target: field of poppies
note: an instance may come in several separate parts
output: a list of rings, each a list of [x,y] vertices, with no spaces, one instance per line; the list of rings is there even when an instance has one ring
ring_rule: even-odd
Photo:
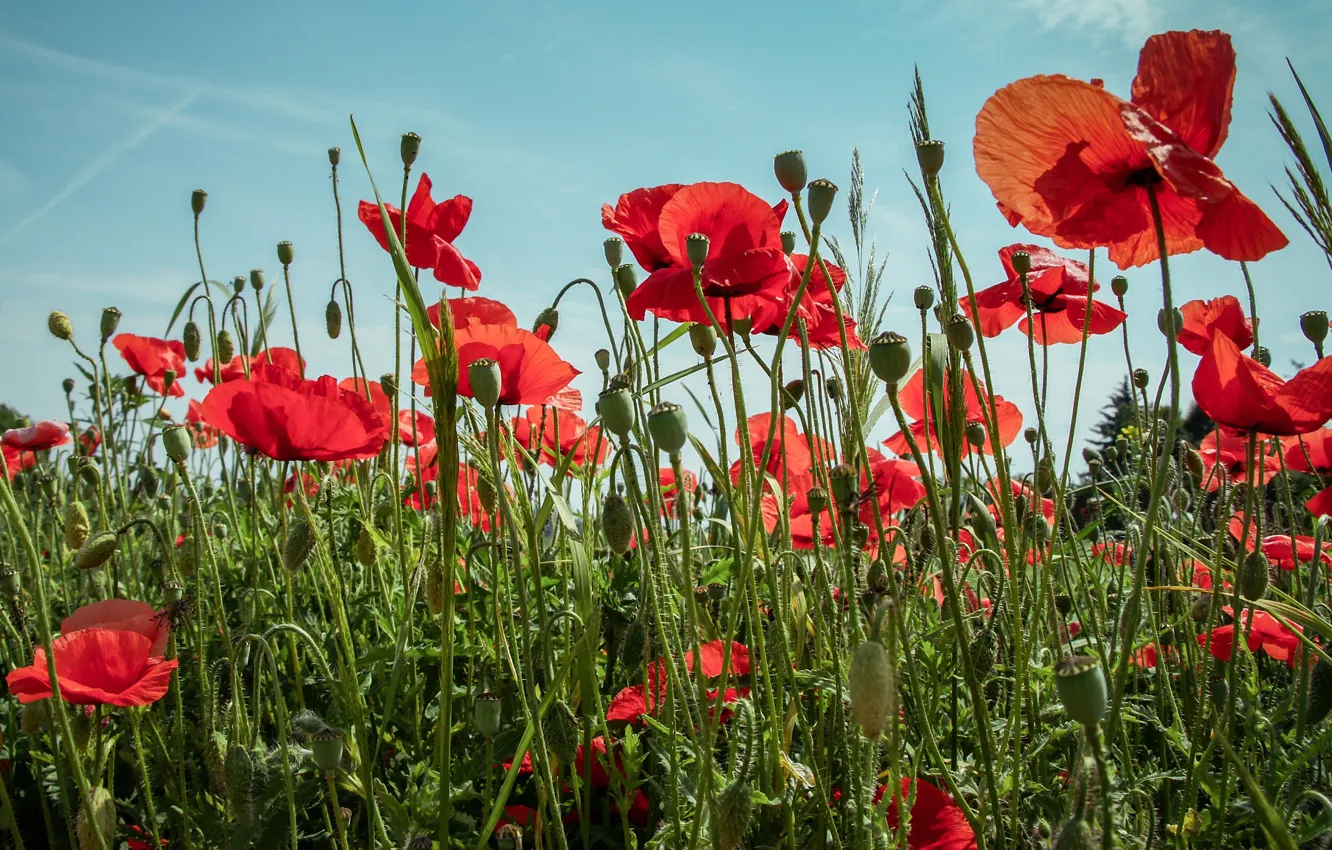
[[[1039,75],[1000,88],[977,115],[972,157],[931,137],[919,80],[910,116],[919,169],[911,178],[936,279],[905,294],[920,322],[885,328],[882,265],[865,256],[866,198],[857,166],[848,192],[810,173],[800,151],[776,155],[773,186],[701,182],[632,189],[604,207],[606,275],[531,295],[540,312],[486,298],[481,269],[459,249],[473,200],[434,200],[418,136],[402,136],[402,183],[364,171],[367,196],[343,233],[339,177],[366,155],[328,151],[341,240],[378,240],[397,285],[395,341],[360,339],[345,269],[323,313],[293,297],[291,243],[276,246],[282,273],[214,284],[205,271],[206,192],[191,196],[199,271],[162,338],[110,306],[94,330],[53,311],[48,326],[71,356],[67,409],[8,423],[0,469],[0,845],[22,848],[836,848],[1324,848],[1331,846],[1332,540],[1332,358],[1322,357],[1330,319],[1271,299],[1261,329],[1299,330],[1310,343],[1308,364],[1283,378],[1260,343],[1256,293],[1176,303],[1169,269],[1201,249],[1248,268],[1289,240],[1214,162],[1227,135],[1237,58],[1225,33],[1190,31],[1150,37],[1126,100],[1102,83]],[[1332,168],[1332,139],[1302,85],[1298,112],[1272,98],[1273,140],[1292,161],[1280,216],[1332,258],[1332,199],[1299,127],[1310,124]],[[994,255],[964,257],[943,190],[949,170],[974,167],[1018,236]],[[989,339],[1023,338],[1034,417],[995,393]],[[1085,448],[1070,436],[1102,406],[1105,381],[1083,388],[1088,347],[1123,348],[1125,382]],[[1050,353],[1080,363],[1070,423],[1046,418]],[[349,377],[311,375],[300,344],[319,332],[345,345]],[[1127,282],[1111,265],[1164,294],[1159,314],[1126,313]],[[559,324],[562,298],[595,301],[600,322],[572,330]],[[846,204],[855,244],[851,257],[823,229]],[[1162,334],[1151,352],[1132,351],[1126,327],[1147,322]],[[393,350],[393,372],[368,374],[362,349]],[[587,401],[570,384],[579,373],[601,374],[601,394]],[[666,349],[693,350],[683,371],[662,369]],[[182,422],[165,405],[189,397]],[[1202,358],[1190,375],[1180,349]]]

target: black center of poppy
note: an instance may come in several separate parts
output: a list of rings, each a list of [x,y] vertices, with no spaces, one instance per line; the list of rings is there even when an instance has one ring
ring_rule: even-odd
[[[1130,186],[1151,187],[1160,183],[1162,179],[1159,173],[1154,168],[1148,167],[1131,172],[1125,179],[1125,185]]]

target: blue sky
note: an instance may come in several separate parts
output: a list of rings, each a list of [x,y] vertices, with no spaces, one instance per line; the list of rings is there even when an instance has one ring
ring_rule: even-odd
[[[346,116],[355,113],[381,187],[398,187],[398,135],[410,129],[425,137],[420,161],[442,198],[460,192],[475,198],[474,216],[458,244],[483,270],[482,294],[505,300],[526,323],[566,280],[585,275],[605,281],[599,206],[636,186],[732,179],[776,201],[770,157],[785,148],[803,148],[812,172],[846,186],[852,146],[861,150],[869,188],[879,192],[869,230],[887,256],[888,327],[912,328],[911,289],[931,281],[919,213],[902,173],[915,168],[905,110],[914,63],[924,75],[933,133],[949,145],[945,182],[959,234],[979,284],[998,281],[997,248],[1030,237],[1005,225],[970,164],[974,115],[994,89],[1035,72],[1104,78],[1110,90],[1126,95],[1145,36],[1171,28],[1221,28],[1233,34],[1240,61],[1232,132],[1218,162],[1290,235],[1292,246],[1254,266],[1264,336],[1280,372],[1311,356],[1295,321],[1302,310],[1329,307],[1328,265],[1272,195],[1288,156],[1266,116],[1268,89],[1297,106],[1284,58],[1289,56],[1329,111],[1332,11],[1321,0],[949,0],[823,4],[627,3],[233,3],[9,4],[0,13],[0,186],[0,398],[35,416],[63,416],[61,378],[74,374],[69,349],[46,333],[44,316],[55,307],[69,312],[85,345],[94,345],[100,308],[116,304],[125,314],[121,329],[158,336],[185,286],[197,279],[188,198],[196,186],[211,193],[202,227],[208,276],[225,281],[260,266],[276,278],[275,242],[295,243],[294,284],[303,345],[316,373],[347,374],[345,341],[328,342],[320,321],[338,265],[326,148],[340,145],[349,278],[355,283],[362,345],[372,375],[392,367],[391,265],[351,212],[370,187],[354,151]],[[585,373],[577,383],[589,398],[600,383],[591,357],[600,323],[586,294],[569,298],[556,348]],[[1130,272],[1129,306],[1136,361],[1160,364],[1164,345],[1154,326],[1161,291],[1155,266]],[[1195,253],[1172,262],[1178,297],[1244,293],[1238,266]],[[994,345],[998,391],[1031,411],[1023,337],[1012,331]],[[1097,408],[1125,371],[1117,338],[1093,341],[1084,410]],[[1076,348],[1053,350],[1052,417],[1066,418]],[[273,338],[287,341],[285,310]],[[666,365],[687,363],[682,345]],[[849,244],[844,214],[835,230]]]

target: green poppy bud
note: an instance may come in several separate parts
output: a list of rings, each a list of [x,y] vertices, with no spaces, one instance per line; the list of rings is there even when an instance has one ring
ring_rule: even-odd
[[[478,498],[487,514],[494,515],[498,507],[498,492],[492,479],[488,474],[481,472],[478,476],[476,489]]]
[[[601,519],[602,530],[611,551],[618,555],[623,555],[629,550],[633,532],[634,522],[629,506],[622,496],[616,493],[606,495],[602,508]]]
[[[89,537],[79,549],[75,556],[75,567],[81,570],[90,570],[99,567],[112,557],[117,548],[118,540],[117,534],[112,531],[101,531]]]
[[[502,701],[499,696],[487,691],[477,696],[474,702],[473,720],[478,732],[486,739],[491,739],[497,734],[501,727],[502,715]]]
[[[189,458],[192,446],[192,441],[189,429],[179,425],[174,425],[166,428],[163,432],[163,444],[168,457],[176,463],[185,463]]]
[[[70,501],[66,506],[63,529],[65,544],[68,549],[76,551],[80,549],[88,539],[90,528],[90,522],[88,513],[83,503],[76,499]]]
[[[829,501],[829,496],[827,491],[821,487],[816,486],[809,489],[806,494],[809,510],[812,515],[817,516],[827,509]]]
[[[836,403],[840,401],[843,396],[841,379],[836,375],[826,377],[825,384],[825,389],[829,398]]]
[[[1320,659],[1314,665],[1311,675],[1306,722],[1311,726],[1315,725],[1322,721],[1332,709],[1332,665]]]
[[[978,421],[971,421],[966,424],[965,429],[965,433],[968,443],[975,449],[983,449],[986,443],[987,437],[987,433],[984,424]]]
[[[808,179],[806,165],[802,150],[792,150],[777,154],[774,158],[774,171],[778,182],[786,192],[793,194],[799,193],[805,186]]]
[[[832,497],[839,511],[848,512],[853,509],[855,498],[858,494],[858,474],[855,468],[847,464],[839,464],[832,469],[829,474]]]
[[[974,328],[971,322],[965,315],[957,314],[950,319],[945,328],[945,335],[951,346],[963,354],[971,348],[975,340]]]
[[[636,419],[636,406],[629,391],[621,387],[611,387],[601,393],[597,403],[597,410],[605,427],[617,436],[623,439],[631,432]]]
[[[1184,453],[1184,464],[1187,471],[1196,486],[1200,486],[1206,471],[1204,462],[1200,453],[1192,447],[1188,447]]]
[[[80,468],[80,474],[84,481],[94,488],[99,487],[101,482],[101,471],[95,460],[85,458]]]
[[[1089,464],[1101,461],[1101,454],[1096,448],[1088,446],[1083,449],[1082,454],[1085,463]]]
[[[224,365],[230,362],[234,356],[234,342],[232,336],[229,331],[224,329],[219,331],[216,338],[215,351],[218,365]]]
[[[1113,294],[1119,298],[1123,298],[1127,292],[1128,288],[1128,283],[1127,278],[1121,275],[1117,275],[1111,279],[1111,287]]]
[[[110,339],[115,333],[118,327],[122,314],[116,307],[108,307],[103,310],[101,318],[100,328],[103,343]]]
[[[892,703],[892,690],[894,686],[891,661],[887,651],[880,642],[867,640],[860,643],[854,651],[848,673],[848,684],[852,712],[864,735],[875,741],[882,733],[889,720],[889,709]]]
[[[783,410],[790,410],[798,406],[805,392],[805,382],[801,379],[794,379],[786,384],[782,391],[782,398],[781,398]]]
[[[183,334],[183,344],[186,356],[189,361],[193,362],[198,360],[201,344],[201,334],[198,325],[192,321],[187,321],[184,327]]]
[[[642,608],[639,614],[626,628],[621,638],[618,659],[622,667],[627,670],[636,670],[643,660],[650,638],[647,623]]]
[[[331,166],[336,167],[340,164],[340,158],[341,152],[340,148],[335,146],[336,147],[330,147],[327,152],[328,160]]]
[[[329,338],[335,340],[340,336],[342,321],[342,312],[341,307],[336,299],[330,299],[326,307],[325,315],[326,321],[326,328]]]
[[[479,358],[468,365],[468,376],[472,394],[476,401],[485,408],[489,409],[497,405],[501,396],[502,376],[499,363],[492,358]]]
[[[1010,261],[1015,273],[1021,276],[1029,274],[1031,267],[1031,257],[1028,251],[1020,250],[1013,253],[1010,258]]]
[[[636,270],[633,264],[627,263],[616,266],[615,273],[615,281],[618,289],[622,296],[626,299],[637,289],[637,277]]]
[[[67,378],[62,381],[62,389],[67,397],[72,395],[73,390],[75,387],[75,382],[72,378]]]
[[[68,341],[72,339],[74,333],[71,320],[66,313],[56,310],[50,313],[48,317],[48,329],[52,335],[61,340]]]
[[[603,244],[604,256],[610,268],[614,270],[623,263],[623,254],[624,244],[623,240],[618,237],[611,237],[604,240]]]
[[[715,330],[707,323],[695,323],[690,326],[689,332],[690,342],[695,352],[706,360],[711,358],[715,350],[717,340]]]
[[[79,808],[75,823],[75,833],[80,850],[101,847],[97,839],[99,834],[104,838],[115,836],[117,820],[114,796],[102,786],[98,785],[90,790],[88,801]],[[112,846],[110,841],[107,846]]]
[[[917,310],[924,311],[928,310],[933,306],[935,295],[933,288],[926,285],[922,285],[915,288],[913,295],[914,305]]]
[[[330,727],[326,727],[313,733],[310,737],[310,743],[311,753],[314,761],[319,768],[327,773],[331,773],[337,771],[341,764],[344,750],[344,742],[342,733],[337,729]]]
[[[1329,320],[1326,311],[1316,310],[1303,313],[1300,317],[1300,327],[1306,338],[1316,346],[1321,346],[1329,334]]]
[[[554,306],[543,309],[538,315],[533,326],[533,333],[540,334],[542,328],[545,327],[549,329],[544,338],[548,341],[552,338],[558,326],[559,318],[558,310]]]
[[[684,407],[672,402],[663,402],[652,408],[647,417],[648,428],[657,447],[673,457],[677,456],[688,441],[688,429]]]
[[[400,156],[404,167],[410,168],[414,163],[418,157],[421,144],[421,137],[417,134],[413,132],[409,132],[402,135],[400,145]]]
[[[796,234],[792,231],[782,231],[780,235],[783,252],[788,256],[792,254],[796,247]]]
[[[1261,346],[1255,346],[1253,353],[1253,359],[1265,367],[1270,367],[1271,363],[1271,353],[1268,348]]]
[[[281,264],[285,267],[290,265],[294,259],[294,249],[293,244],[289,241],[282,241],[277,244],[277,256]]]
[[[880,379],[889,384],[896,384],[906,377],[912,365],[912,354],[909,341],[905,336],[889,330],[874,337],[869,346],[869,358],[872,371]]]
[[[1043,493],[1048,493],[1054,486],[1056,480],[1053,462],[1048,456],[1043,456],[1037,466],[1035,479],[1037,490]]]
[[[265,283],[265,276],[262,269],[252,269],[249,276],[251,287],[257,292],[261,291],[264,287]]]
[[[807,187],[807,199],[810,218],[814,225],[820,225],[827,217],[830,212],[838,190],[836,185],[826,179],[821,178],[810,182]]]
[[[46,720],[47,705],[45,699],[23,705],[20,710],[20,728],[23,734],[29,736],[35,735],[44,727]]]
[[[697,271],[702,268],[706,261],[709,253],[710,243],[708,236],[698,232],[689,234],[686,238],[686,254],[694,270]]]
[[[579,724],[572,710],[564,700],[556,700],[543,717],[543,729],[548,747],[560,760],[563,764],[571,765],[575,762],[580,741]]]
[[[8,567],[0,571],[0,589],[3,589],[4,593],[11,598],[17,598],[21,593],[21,580],[18,570]]]
[[[163,390],[164,394],[168,394],[175,383],[177,375],[173,369],[166,369],[163,373]],[[170,412],[164,409],[159,412],[159,418],[170,418]]]
[[[1238,577],[1239,588],[1242,595],[1247,599],[1255,601],[1264,598],[1270,582],[1269,566],[1265,555],[1260,552],[1252,552],[1247,555],[1241,566]]]
[[[1075,816],[1068,819],[1060,828],[1050,845],[1051,850],[1092,850],[1095,845],[1091,828],[1081,816]]]
[[[749,831],[753,817],[753,794],[749,783],[745,777],[738,777],[726,785],[718,796],[716,808],[718,843],[720,850],[734,850],[741,845]]]
[[[1223,710],[1228,700],[1229,692],[1229,683],[1224,677],[1213,680],[1212,687],[1210,693],[1213,704],[1218,710]]]
[[[945,157],[945,147],[944,142],[937,140],[927,140],[916,143],[916,152],[919,166],[923,174],[928,177],[936,176],[942,169]]]
[[[1098,724],[1107,709],[1107,687],[1103,672],[1096,658],[1088,656],[1071,656],[1063,659],[1056,664],[1054,670],[1057,691],[1067,713],[1073,720],[1086,726]]]
[[[315,536],[310,519],[305,515],[297,513],[288,525],[287,536],[283,546],[282,555],[283,563],[289,572],[294,572],[305,563],[314,546]]]
[[[603,373],[608,371],[611,361],[611,353],[606,349],[602,348],[594,352],[594,359],[598,367]]]
[[[197,189],[192,192],[191,199],[191,206],[194,216],[198,217],[205,209],[208,193],[201,189]]]

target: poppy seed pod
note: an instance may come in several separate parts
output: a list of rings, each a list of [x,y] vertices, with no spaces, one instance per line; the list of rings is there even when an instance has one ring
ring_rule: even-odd
[[[820,225],[827,217],[830,212],[838,190],[837,186],[827,179],[820,178],[810,182],[807,187],[807,200],[810,218],[815,226]]]
[[[336,147],[330,147],[327,152],[329,162],[331,166],[336,167],[340,164],[340,158],[341,152],[340,148],[335,146]]]
[[[1114,295],[1119,298],[1123,298],[1127,292],[1128,288],[1128,283],[1127,278],[1122,275],[1117,275],[1111,279],[1111,289]]]
[[[672,457],[676,457],[688,441],[688,429],[684,407],[672,402],[663,402],[652,408],[647,417],[648,429],[658,447]]]
[[[716,333],[710,325],[702,323],[695,323],[690,326],[689,335],[691,345],[696,353],[705,359],[710,359],[714,353],[717,340]]]
[[[1261,346],[1255,346],[1253,353],[1253,359],[1265,367],[1270,367],[1271,363],[1271,353],[1268,348]]]
[[[1312,343],[1319,346],[1325,341],[1329,332],[1329,320],[1326,311],[1316,310],[1303,313],[1300,317],[1300,327],[1305,337]]]
[[[235,295],[240,295],[243,293],[245,285],[245,280],[244,276],[237,275],[233,280],[233,290]]]
[[[488,409],[496,406],[500,398],[502,383],[502,374],[498,362],[490,358],[479,358],[468,365],[468,376],[471,389],[474,398],[483,407]]]
[[[290,265],[294,259],[294,249],[293,244],[289,241],[282,241],[277,244],[277,256],[280,262],[284,267]]]
[[[928,177],[936,176],[941,170],[944,164],[945,156],[945,146],[943,141],[926,139],[916,144],[916,152],[919,166],[923,174]]]
[[[89,537],[79,549],[75,556],[75,567],[81,570],[95,569],[105,563],[116,551],[118,540],[117,534],[112,531],[102,531]]]
[[[829,498],[827,491],[820,486],[810,487],[806,494],[809,510],[812,515],[817,516],[827,509]]]
[[[730,325],[730,330],[743,338],[748,337],[752,331],[753,325],[753,320],[751,316],[737,316],[732,319]]]
[[[858,645],[853,654],[848,673],[848,687],[852,712],[864,735],[875,741],[881,734],[888,721],[889,708],[892,702],[892,665],[886,649],[880,642],[865,640]]]
[[[191,199],[191,208],[194,216],[198,217],[205,209],[208,193],[201,189],[197,189],[192,192]]]
[[[928,310],[933,306],[935,294],[933,288],[927,285],[922,285],[915,288],[913,295],[914,307],[922,312]]]
[[[782,404],[783,410],[790,410],[798,406],[804,395],[805,389],[805,382],[801,379],[794,379],[786,384],[782,391]]]
[[[163,392],[168,394],[175,383],[177,375],[173,369],[165,369],[162,375],[163,381]],[[159,411],[159,418],[166,419],[170,419],[170,412],[164,408]]]
[[[115,333],[119,325],[122,314],[117,308],[113,307],[104,308],[102,313],[100,327],[103,343],[110,339]]]
[[[413,165],[418,156],[421,144],[421,137],[417,134],[413,132],[403,133],[400,142],[400,154],[403,165],[409,168]]]
[[[74,333],[71,320],[66,313],[56,310],[50,313],[48,317],[48,329],[52,335],[61,340],[68,341],[72,339]]]
[[[778,182],[786,192],[793,194],[799,193],[805,186],[808,179],[806,163],[802,151],[798,150],[791,150],[774,155],[774,172]]]
[[[189,429],[180,425],[174,425],[166,428],[163,432],[163,444],[168,457],[176,463],[183,463],[187,461],[190,455],[192,444],[192,439]]]
[[[1132,374],[1133,385],[1139,389],[1146,389],[1149,384],[1150,376],[1146,370],[1141,368],[1136,368]]]
[[[622,439],[626,438],[632,429],[636,419],[635,405],[632,396],[628,390],[622,387],[611,387],[601,393],[597,403],[597,410],[606,428]]]
[[[1099,462],[1101,458],[1100,452],[1096,448],[1088,446],[1083,449],[1082,454],[1084,462],[1088,464],[1095,462]]]
[[[487,691],[477,696],[474,701],[473,720],[478,732],[486,739],[492,739],[501,728],[502,714],[502,699],[497,695]]]
[[[695,232],[689,234],[686,238],[686,255],[695,271],[700,270],[706,262],[710,246],[710,241],[707,235]]]
[[[557,309],[552,306],[544,309],[539,313],[534,323],[533,329],[533,333],[539,333],[542,327],[550,328],[545,337],[547,342],[553,336],[558,326],[559,320],[559,314]]]
[[[1162,334],[1168,338],[1173,338],[1178,335],[1179,330],[1183,327],[1183,317],[1181,311],[1177,308],[1173,308],[1169,314],[1163,307],[1158,313],[1158,328]]]
[[[796,245],[796,234],[792,231],[782,231],[780,235],[782,248],[784,253],[789,256],[794,252]]]
[[[618,237],[610,237],[603,241],[603,249],[605,258],[610,268],[613,270],[617,269],[623,262],[623,255],[624,243],[622,239]]]
[[[1066,712],[1073,720],[1086,726],[1098,724],[1107,709],[1107,688],[1104,674],[1096,658],[1088,656],[1073,656],[1062,659],[1054,667],[1056,687]]]
[[[965,433],[968,443],[973,447],[977,449],[983,448],[986,442],[987,436],[987,432],[984,424],[978,421],[971,421],[966,424],[965,429]]]
[[[636,271],[633,263],[627,263],[619,265],[615,269],[615,282],[618,289],[623,298],[627,299],[636,289],[638,284]]]
[[[601,517],[602,532],[611,551],[618,555],[623,555],[629,550],[633,532],[634,521],[629,506],[622,496],[616,493],[609,493],[603,503]]]
[[[602,348],[594,352],[594,359],[598,367],[603,373],[608,371],[611,361],[611,353],[606,349]]]
[[[1030,444],[1035,444],[1039,438],[1039,431],[1033,427],[1026,427],[1023,432],[1024,439]]]
[[[854,499],[857,494],[857,470],[848,464],[839,464],[830,471],[829,475],[832,497],[839,511],[848,512],[854,508]]]
[[[1248,600],[1255,601],[1264,598],[1270,582],[1270,575],[1266,556],[1261,552],[1252,552],[1247,555],[1242,564],[1238,576],[1238,583],[1241,594]]]
[[[75,388],[75,384],[74,380],[70,378],[67,378],[62,381],[62,388],[66,396],[71,396],[74,388]]]
[[[265,283],[265,276],[262,269],[252,269],[249,276],[251,287],[257,292],[261,291],[264,287]]]
[[[382,390],[387,396],[394,397],[397,393],[397,388],[396,379],[393,373],[385,373],[380,376],[379,383]]]
[[[975,340],[974,328],[971,322],[965,315],[957,314],[952,317],[945,327],[945,334],[948,341],[953,348],[962,353],[969,351]]]
[[[1010,256],[1010,261],[1014,271],[1020,276],[1024,276],[1030,273],[1031,265],[1031,255],[1026,251],[1020,250],[1015,252]]]
[[[326,328],[329,338],[336,340],[340,336],[342,320],[342,314],[341,307],[335,299],[330,299],[326,307],[325,315],[326,321]]]
[[[317,731],[310,736],[310,745],[312,757],[317,766],[326,773],[335,771],[340,767],[344,750],[344,742],[342,732],[329,726]]]
[[[912,359],[912,354],[909,340],[904,336],[895,332],[889,331],[877,335],[869,344],[869,359],[872,370],[879,379],[894,385],[902,380],[910,370]],[[831,395],[831,382],[829,388]]]
[[[187,359],[192,362],[198,360],[201,344],[201,333],[197,323],[188,320],[184,327],[182,337],[183,345]]]

